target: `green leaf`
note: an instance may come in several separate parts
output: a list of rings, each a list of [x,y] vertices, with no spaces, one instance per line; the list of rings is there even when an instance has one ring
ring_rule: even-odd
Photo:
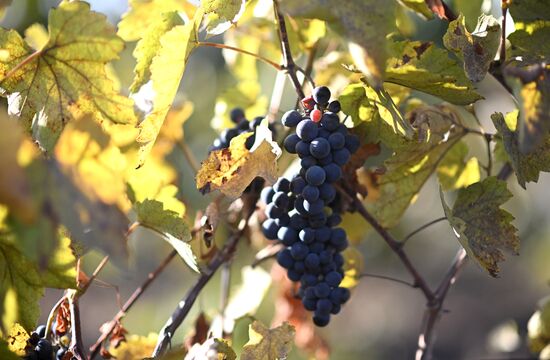
[[[5,328],[10,328],[12,323],[18,322],[28,331],[32,330],[36,325],[40,313],[39,300],[44,295],[44,290],[40,276],[33,263],[28,260],[16,247],[5,239],[0,239],[0,278],[3,279],[0,283],[0,303],[2,303],[5,315],[3,319]]]
[[[130,92],[137,92],[139,88],[149,81],[151,76],[150,67],[161,46],[160,38],[175,26],[184,24],[178,12],[173,12],[165,13],[160,16],[157,21],[151,24],[149,30],[138,43],[132,55],[136,58],[137,62],[134,71],[135,75],[134,80],[130,87]]]
[[[525,23],[529,22],[533,22],[543,20],[550,20],[550,3],[546,1],[542,0],[514,0],[510,2],[509,9],[510,13],[513,18],[515,23],[520,22]]]
[[[550,45],[547,40],[550,35],[550,5],[547,1],[533,0],[515,0],[510,3],[509,10],[514,22],[515,31],[507,37],[512,45],[509,54],[511,57],[521,56],[522,60],[531,63],[544,61],[550,57]]]
[[[140,145],[139,166],[143,165],[146,158],[153,146],[162,125],[175,97],[189,57],[191,52],[197,45],[197,32],[202,19],[202,12],[198,10],[193,20],[184,25],[179,25],[174,27],[163,35],[160,39],[160,47],[152,61],[150,68],[152,87],[154,92],[153,109],[139,125],[140,132],[136,140]]]
[[[208,14],[208,23],[206,31],[211,35],[217,35],[224,32],[233,24],[237,22],[244,11],[245,5],[246,4],[245,0],[202,0],[201,5],[205,14]]]
[[[401,0],[400,3],[401,4],[421,15],[427,19],[432,19],[433,17],[433,13],[429,8],[424,0]]]
[[[0,60],[0,85],[8,95],[11,113],[18,115],[26,128],[46,151],[51,151],[65,125],[85,113],[91,113],[102,121],[111,121],[117,123],[137,123],[132,101],[113,90],[114,85],[106,72],[105,64],[117,59],[124,46],[123,41],[115,35],[114,29],[106,20],[105,16],[91,11],[89,4],[78,1],[61,3],[59,7],[50,11],[48,22],[49,30],[49,39],[43,48],[35,52],[26,44],[18,33],[13,30],[0,30],[0,46],[10,54]]]
[[[398,84],[430,94],[457,105],[467,105],[484,98],[476,92],[473,84],[466,77],[462,68],[453,60],[449,58],[446,51],[435,47],[432,43],[416,41],[400,41],[392,43],[390,51],[391,57],[388,62],[386,70],[386,81]]]
[[[165,209],[161,201],[147,199],[142,202],[135,203],[135,210],[139,224],[160,234],[166,241],[172,245],[188,266],[195,271],[199,273],[195,257],[192,252],[191,247],[188,243],[191,239],[191,233],[181,214],[173,210]]]
[[[464,69],[467,76],[471,81],[476,82],[483,80],[499,48],[501,32],[500,24],[494,17],[485,15],[480,16],[475,30],[471,33],[466,28],[464,15],[460,15],[457,20],[451,22],[446,33],[443,38],[444,46],[453,52],[464,62]]]
[[[241,357],[242,360],[261,360],[282,359],[286,359],[291,350],[295,334],[294,327],[285,322],[281,325],[273,329],[268,328],[258,321],[254,321],[249,328],[249,341],[244,345]]]
[[[451,148],[442,160],[437,168],[437,175],[442,189],[446,191],[453,190],[468,186],[479,181],[480,181],[480,170],[477,158],[473,157],[465,161],[469,151],[467,144],[461,141]]]
[[[350,43],[350,50],[356,64],[367,77],[374,88],[380,88],[384,75],[384,68],[387,58],[386,37],[393,29],[393,17],[395,3],[391,1],[379,0],[364,1],[360,0],[349,0],[344,2],[336,0],[312,0],[308,1],[294,0],[285,0],[281,5],[282,9],[291,16],[311,18],[315,18],[326,21],[329,26],[344,37]]]
[[[521,153],[519,145],[519,135],[517,130],[510,130],[516,126],[518,115],[518,110],[510,113],[506,114],[506,118],[500,113],[493,114],[491,118],[498,132],[501,136],[505,151],[514,170],[519,184],[526,189],[526,182],[537,182],[541,171],[546,172],[550,172],[550,137],[547,136],[541,145],[531,152],[527,154]]]
[[[151,25],[158,22],[162,17],[163,13],[174,12],[181,12],[187,18],[191,18],[196,9],[196,7],[186,0],[129,0],[129,10],[123,15],[121,20],[118,25],[118,35],[126,41],[134,41],[138,40],[147,34]]]
[[[442,189],[440,192],[441,199],[445,213],[459,241],[470,257],[476,260],[492,276],[497,277],[499,270],[498,263],[504,260],[503,250],[508,250],[517,255],[519,248],[519,240],[516,229],[511,223],[514,218],[511,214],[499,207],[513,196],[506,186],[506,182],[499,180],[495,177],[488,177],[482,181],[459,190],[457,197],[452,209],[446,205]]]

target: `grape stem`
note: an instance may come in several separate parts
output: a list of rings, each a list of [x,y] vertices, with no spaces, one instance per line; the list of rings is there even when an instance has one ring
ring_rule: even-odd
[[[183,139],[181,139],[175,143],[177,144],[177,145],[182,152],[188,163],[193,171],[194,171],[195,175],[197,174],[200,168],[200,165],[189,146],[188,145]]]
[[[250,219],[256,208],[252,207],[247,214],[240,222],[237,232],[232,234],[221,251],[218,251],[201,274],[195,283],[188,291],[182,299],[159,333],[159,337],[152,355],[153,358],[157,358],[166,353],[170,344],[172,337],[177,329],[185,319],[189,313],[198,296],[202,290],[221,266],[232,258],[239,241],[245,234]]]
[[[300,99],[306,98],[300,82],[297,75],[297,72],[300,71],[293,58],[291,53],[287,30],[285,21],[283,16],[280,11],[279,6],[278,0],[273,0],[273,4],[275,17],[277,25],[283,59],[283,68],[287,73],[292,83],[294,88]]]

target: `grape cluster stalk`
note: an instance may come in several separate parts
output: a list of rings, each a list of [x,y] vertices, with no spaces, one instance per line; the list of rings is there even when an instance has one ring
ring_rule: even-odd
[[[341,221],[342,203],[334,185],[342,176],[342,167],[349,161],[350,157],[359,147],[359,138],[348,132],[348,128],[340,122],[339,114],[342,105],[336,100],[330,102],[331,92],[326,86],[314,88],[311,96],[301,101],[306,111],[290,110],[284,114],[281,120],[284,126],[296,129],[284,141],[284,150],[299,156],[301,168],[298,173],[289,179],[282,177],[271,187],[267,187],[262,190],[261,198],[266,204],[265,211],[267,218],[262,225],[262,231],[267,239],[279,241],[286,247],[277,255],[277,262],[286,269],[289,280],[300,283],[297,295],[302,301],[304,308],[313,312],[313,322],[318,326],[326,326],[330,321],[331,314],[339,314],[342,305],[350,299],[350,290],[340,286],[344,276],[344,258],[341,253],[348,247],[347,235],[343,228],[338,227]]]

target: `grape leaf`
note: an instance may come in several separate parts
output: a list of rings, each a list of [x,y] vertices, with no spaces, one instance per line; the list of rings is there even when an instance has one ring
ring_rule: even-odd
[[[150,69],[153,93],[154,93],[153,104],[153,109],[139,125],[140,130],[137,141],[140,145],[139,166],[142,166],[148,154],[151,150],[166,116],[171,106],[176,94],[190,54],[197,44],[197,32],[202,19],[202,11],[197,11],[193,20],[184,25],[177,25],[160,37],[160,47],[157,52],[151,63]]]
[[[247,186],[258,176],[265,178],[268,182],[273,183],[277,178],[277,158],[281,155],[281,150],[277,144],[271,140],[271,132],[267,126],[267,120],[264,120],[261,125],[257,127],[255,143],[250,151],[245,148],[246,139],[253,133],[244,133],[232,139],[229,148],[211,152],[208,157],[201,165],[196,177],[197,188],[204,194],[218,189],[225,195],[231,198],[238,198]],[[267,135],[261,135],[262,131]]]
[[[502,139],[504,147],[517,178],[519,184],[526,189],[526,182],[537,182],[541,171],[546,172],[550,172],[550,138],[548,135],[545,139],[536,149],[526,155],[520,151],[518,130],[515,129],[518,117],[518,111],[508,113],[505,118],[501,113],[492,114],[491,118]]]
[[[158,335],[154,333],[150,333],[146,336],[136,335],[131,335],[126,337],[126,341],[121,342],[118,347],[109,349],[110,354],[119,360],[132,360],[149,358],[153,352],[158,338]]]
[[[2,339],[0,339],[0,358],[6,360],[20,360],[21,358],[17,355],[9,350],[7,343]]]
[[[507,37],[512,44],[509,55],[513,57],[520,56],[523,61],[532,62],[530,63],[544,61],[550,57],[550,45],[547,40],[550,35],[550,5],[547,1],[529,0],[515,0],[509,4],[509,10],[514,22],[515,31]]]
[[[445,214],[459,241],[470,257],[476,260],[491,276],[496,277],[499,271],[498,263],[504,260],[503,250],[508,250],[518,255],[519,241],[516,228],[511,223],[514,218],[511,214],[499,207],[513,196],[506,186],[506,182],[499,180],[495,177],[487,177],[482,181],[459,190],[457,197],[452,209],[445,203],[443,191],[439,190]]]
[[[464,72],[456,62],[449,58],[446,51],[435,47],[432,43],[416,41],[398,41],[391,43],[390,52],[391,56],[386,67],[386,77],[385,81],[401,85],[433,95],[457,105],[466,105],[484,98],[476,92],[473,84],[466,77]]]
[[[14,323],[9,330],[7,338],[7,347],[11,352],[20,356],[24,356],[26,354],[25,347],[26,349],[27,342],[30,337],[28,332],[18,323]]]
[[[346,38],[350,45],[350,50],[356,64],[364,73],[375,88],[379,88],[384,77],[384,67],[387,59],[386,36],[393,30],[392,15],[395,6],[394,2],[382,0],[374,0],[366,2],[361,0],[349,0],[344,2],[336,0],[312,0],[308,1],[286,0],[281,3],[282,10],[291,16],[313,18],[327,21],[328,25]]]
[[[243,0],[201,0],[201,5],[208,17],[208,24],[206,30],[209,35],[218,35],[226,31],[233,24],[237,22],[244,11],[246,2]]]
[[[521,22],[533,22],[541,20],[550,20],[550,5],[547,1],[535,0],[515,0],[510,2],[509,9],[510,13],[514,19],[514,23]]]
[[[440,185],[444,191],[459,189],[480,181],[480,173],[479,164],[477,158],[473,157],[466,161],[466,158],[469,150],[467,144],[461,141],[450,149],[437,167],[437,173]]]
[[[355,247],[348,247],[342,254],[345,260],[343,268],[344,268],[344,277],[340,285],[342,287],[349,288],[353,288],[358,285],[360,278],[362,272],[364,268],[364,257],[362,253]]]
[[[249,341],[244,345],[241,357],[242,360],[260,360],[283,359],[287,358],[288,354],[291,350],[295,332],[294,327],[285,322],[277,328],[270,329],[258,321],[254,321],[249,327]]]
[[[223,318],[220,316],[215,319],[210,329],[219,329],[221,333],[233,333],[235,321],[247,315],[254,315],[268,291],[272,281],[270,274],[260,267],[254,267],[247,266],[242,269],[242,283],[239,287],[232,295],[224,311]]]
[[[107,120],[117,123],[137,123],[131,100],[114,92],[112,80],[107,76],[105,65],[112,60],[116,60],[124,45],[123,41],[115,35],[114,28],[108,24],[104,15],[90,11],[89,4],[78,1],[61,3],[58,8],[51,10],[49,16],[49,39],[43,48],[35,52],[26,44],[18,33],[13,30],[0,30],[0,47],[6,50],[10,55],[0,61],[0,85],[8,95],[9,107],[10,112],[19,116],[25,127],[46,151],[52,150],[65,125],[83,113],[93,113],[101,121]]]
[[[233,360],[237,359],[236,353],[231,347],[227,341],[223,339],[211,338],[206,340],[203,344],[194,344],[186,355],[184,360],[198,360],[209,359],[213,356],[215,356],[215,359],[222,360]]]
[[[189,229],[182,216],[184,214],[168,209],[164,209],[163,203],[159,201],[147,199],[146,201],[135,203],[135,209],[137,216],[137,220],[140,225],[150,229],[160,234],[166,241],[170,243],[190,268],[199,273],[195,257],[192,252],[191,247],[188,243],[191,239],[191,234]]]
[[[163,13],[157,20],[157,21],[151,24],[148,32],[144,34],[143,38],[138,42],[133,54],[137,62],[134,71],[135,74],[133,82],[130,87],[130,92],[137,92],[139,88],[149,81],[151,76],[150,67],[154,58],[158,53],[161,48],[161,44],[160,39],[169,31],[176,26],[184,24],[178,12],[173,12]]]
[[[191,18],[196,9],[196,7],[186,0],[129,0],[129,10],[123,15],[121,20],[118,25],[118,35],[126,41],[135,41],[140,39],[148,32],[151,25],[155,23],[163,16],[162,14],[176,11],[185,14],[186,18]]]
[[[421,15],[427,19],[431,19],[433,18],[433,14],[432,12],[424,0],[401,0],[400,3],[401,4]]]
[[[499,48],[501,32],[500,24],[494,17],[482,14],[479,18],[475,29],[471,34],[467,29],[465,23],[465,19],[462,14],[455,20],[450,23],[447,31],[443,38],[443,41],[446,48],[454,52],[464,63],[464,69],[467,76],[471,81],[476,82],[482,81],[489,69],[491,63],[494,59]]]

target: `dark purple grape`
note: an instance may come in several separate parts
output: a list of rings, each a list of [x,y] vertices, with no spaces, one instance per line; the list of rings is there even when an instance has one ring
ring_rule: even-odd
[[[347,148],[343,148],[333,152],[333,159],[334,163],[340,166],[344,166],[348,161],[350,159],[350,155],[351,155],[348,149]]]
[[[333,163],[323,167],[326,177],[325,178],[328,183],[332,183],[338,181],[342,175],[342,171],[340,167],[334,163]]]
[[[313,317],[313,321],[315,325],[319,327],[323,327],[327,325],[330,321],[330,314],[319,314],[315,313],[315,314]]]
[[[308,184],[316,186],[320,186],[324,182],[326,178],[326,174],[324,169],[318,166],[311,166],[306,172],[306,180]]]
[[[278,230],[277,234],[277,238],[285,245],[288,246],[292,245],[298,241],[298,235],[297,231],[290,227],[282,227]]]
[[[297,126],[300,121],[302,121],[302,116],[298,111],[294,110],[291,110],[286,112],[283,116],[281,120],[283,125],[287,127],[293,127]]]
[[[312,96],[315,102],[320,105],[322,106],[326,106],[330,100],[331,94],[330,90],[325,86],[319,86],[321,87],[317,87],[312,90]]]
[[[327,110],[334,113],[337,113],[341,111],[341,105],[339,101],[337,100],[333,100],[335,101],[330,102],[328,106]]]
[[[300,138],[295,134],[291,134],[285,138],[283,145],[286,151],[292,154],[296,154],[296,146],[300,140]]]
[[[279,230],[279,226],[277,225],[275,220],[271,219],[266,219],[262,224],[262,231],[265,237],[270,240],[276,240],[277,238],[277,233]]]
[[[230,117],[231,121],[237,124],[242,120],[245,119],[245,115],[243,109],[241,108],[235,108],[230,111]]]
[[[302,120],[297,126],[296,134],[304,141],[308,142],[316,138],[318,133],[319,129],[318,125],[314,122],[310,120]]]
[[[338,115],[335,114],[330,112],[326,112],[322,117],[321,122],[321,126],[327,130],[331,132],[336,130],[338,128],[339,124],[339,119]]]
[[[331,148],[329,143],[327,139],[319,137],[311,141],[309,148],[310,154],[317,159],[321,159],[325,157],[330,154]]]

